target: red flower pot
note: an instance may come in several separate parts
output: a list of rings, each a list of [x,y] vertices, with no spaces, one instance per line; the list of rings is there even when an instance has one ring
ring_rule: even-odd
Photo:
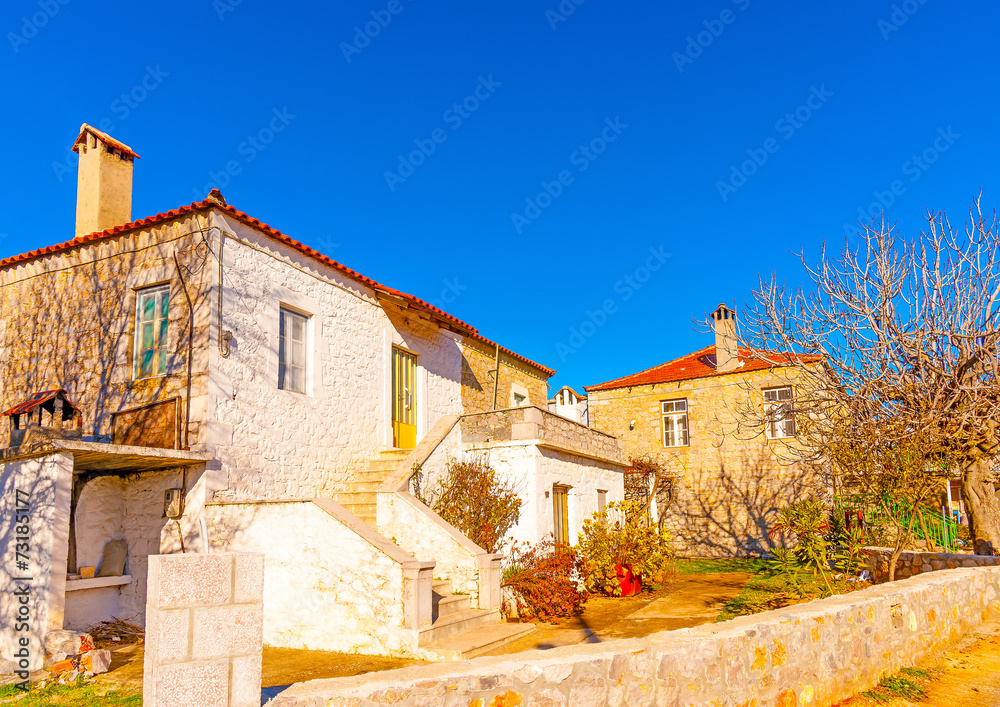
[[[641,591],[641,574],[633,574],[630,568],[626,566],[616,565],[615,568],[616,574],[616,578],[621,589],[621,596],[629,596],[637,594]]]

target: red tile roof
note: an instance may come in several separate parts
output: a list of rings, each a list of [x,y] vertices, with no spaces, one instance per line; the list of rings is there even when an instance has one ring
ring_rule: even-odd
[[[383,293],[406,301],[408,306],[425,311],[441,323],[455,327],[467,336],[492,346],[498,345],[481,335],[474,327],[421,299],[381,284],[347,267],[251,216],[215,199],[205,200],[99,232],[77,237],[69,241],[13,256],[0,260],[0,268],[5,268],[47,255],[119,236],[127,232],[155,225],[199,211],[214,208],[218,208],[238,220],[261,231],[272,238],[289,246],[307,256],[369,286],[378,293]],[[555,371],[501,346],[503,352],[551,376]]]
[[[58,395],[62,394],[64,401],[75,411],[80,412],[78,407],[65,397],[67,392],[65,389],[55,389],[51,390],[43,391],[37,393],[27,400],[18,404],[6,411],[0,414],[0,417],[23,414],[38,406],[55,399]]]
[[[770,362],[751,356],[751,349],[739,348],[739,360],[742,365],[731,371],[716,371],[716,356],[715,345],[703,349],[637,373],[600,384],[584,387],[587,393],[636,386],[679,381],[768,369],[791,361],[791,356],[787,354],[767,354]],[[817,355],[796,355],[799,360],[805,362],[821,361],[822,357]]]

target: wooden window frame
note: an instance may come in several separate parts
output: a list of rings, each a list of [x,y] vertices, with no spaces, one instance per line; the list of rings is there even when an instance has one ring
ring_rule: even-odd
[[[690,423],[688,402],[686,398],[661,400],[661,440],[664,448],[678,448],[690,446]],[[683,443],[677,443],[676,436],[676,424],[677,420],[683,420]],[[671,432],[675,433],[675,443],[669,445],[667,424],[668,418],[674,424]],[[682,410],[677,409],[678,404],[683,406]],[[666,409],[670,406],[670,410]]]
[[[762,388],[765,434],[768,440],[775,440],[790,439],[796,437],[796,427],[793,403],[794,399],[794,391],[791,385]],[[771,411],[784,408],[783,414],[779,418]],[[777,397],[781,391],[788,391],[788,398]],[[768,393],[772,393],[776,396],[772,400],[768,400]],[[790,424],[790,431],[785,427]]]
[[[166,376],[169,350],[170,283],[161,283],[136,289],[135,314],[134,323],[135,329],[133,343],[134,350],[133,371],[133,380],[143,380]],[[143,348],[142,341],[144,324],[151,324],[153,328],[154,345],[150,348]],[[143,300],[150,295],[154,297],[154,307],[152,320],[143,320]],[[154,357],[151,372],[142,376],[142,364],[143,354],[147,351],[151,351]],[[158,293],[166,293],[166,313],[161,316],[157,313]],[[165,336],[166,341],[158,342],[157,330],[166,327]]]
[[[309,342],[309,324],[311,317],[304,313],[283,305],[279,309],[278,342],[278,388],[287,392],[306,395],[308,388]],[[294,345],[296,341],[286,336],[286,316],[291,320],[301,320],[302,326],[301,351],[301,365],[289,364],[287,360],[290,354],[286,351],[286,345],[290,342]],[[293,372],[299,369],[301,378],[301,388],[289,387],[287,373],[290,368]]]

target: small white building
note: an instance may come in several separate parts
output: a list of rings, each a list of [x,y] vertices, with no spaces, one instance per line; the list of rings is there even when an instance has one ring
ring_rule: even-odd
[[[578,394],[575,390],[568,386],[563,386],[548,402],[548,410],[554,413],[589,427],[589,412],[587,396]]]

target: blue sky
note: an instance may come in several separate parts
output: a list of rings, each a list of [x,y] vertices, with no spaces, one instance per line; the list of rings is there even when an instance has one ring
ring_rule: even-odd
[[[219,185],[230,203],[378,281],[432,301],[519,353],[559,370],[551,383],[579,388],[647,368],[712,343],[693,324],[722,301],[739,306],[765,273],[798,283],[803,273],[793,250],[814,258],[823,242],[842,245],[845,228],[874,203],[914,234],[926,209],[945,210],[960,224],[979,190],[991,210],[1000,200],[996,104],[1000,60],[994,47],[1000,4],[984,1],[778,3],[749,0],[692,2],[340,0],[334,3],[206,0],[159,3],[105,2],[98,9],[82,0],[7,0],[0,11],[0,83],[7,106],[0,116],[7,156],[0,181],[0,258],[73,237],[76,163],[68,151],[82,121],[101,126],[137,151],[132,217],[139,218],[192,202]]]

